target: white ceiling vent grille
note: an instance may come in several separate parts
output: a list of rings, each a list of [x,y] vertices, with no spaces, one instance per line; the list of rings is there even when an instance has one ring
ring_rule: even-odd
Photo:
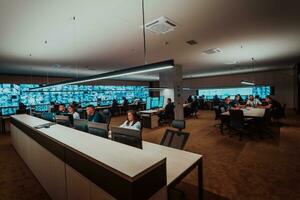
[[[157,19],[150,22],[146,24],[145,25],[145,29],[148,30],[149,30],[158,34],[164,34],[168,32],[172,31],[178,26],[175,23],[166,17],[162,16]]]
[[[202,52],[205,54],[211,54],[220,53],[221,51],[221,49],[217,48],[212,48],[214,49],[209,49]]]

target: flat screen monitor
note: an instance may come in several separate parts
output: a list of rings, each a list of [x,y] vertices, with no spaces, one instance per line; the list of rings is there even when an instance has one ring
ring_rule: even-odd
[[[159,104],[159,97],[152,97],[151,100],[151,109],[158,108]]]
[[[146,102],[146,110],[150,110],[151,108],[151,97],[147,97]]]
[[[164,104],[164,96],[160,96],[159,101],[159,105],[158,106],[159,108],[163,108]]]

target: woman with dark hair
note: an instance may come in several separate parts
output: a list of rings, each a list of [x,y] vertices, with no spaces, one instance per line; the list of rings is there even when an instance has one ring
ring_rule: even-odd
[[[138,120],[138,116],[136,112],[134,111],[128,111],[127,116],[127,120],[119,127],[126,128],[140,130],[141,128],[141,124]]]

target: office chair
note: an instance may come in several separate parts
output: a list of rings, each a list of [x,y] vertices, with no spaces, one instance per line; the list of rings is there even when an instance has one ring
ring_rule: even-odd
[[[177,130],[182,131],[184,128],[185,130],[186,124],[185,120],[174,120],[171,122],[171,126],[174,128],[179,129]]]
[[[32,114],[33,116],[38,118],[42,118],[42,113],[37,112],[33,112]]]
[[[105,109],[101,112],[103,113],[101,113],[105,120],[105,122],[107,125],[107,127],[109,127],[112,115],[112,114],[109,109]]]
[[[111,128],[112,134],[112,140],[118,142],[128,145],[138,148],[142,149],[142,134],[140,130],[129,129],[125,128],[117,127],[113,127]]]
[[[229,110],[230,116],[230,127],[229,131],[234,130],[238,132],[239,136],[239,140],[243,140],[242,139],[243,134],[250,133],[246,130],[249,124],[248,122],[253,118],[249,118],[245,119],[244,115],[242,110]],[[233,134],[229,135],[232,136],[232,135]]]
[[[64,126],[70,127],[71,123],[69,116],[60,115],[56,115],[55,117],[56,123]]]
[[[108,128],[107,124],[103,123],[90,122],[89,121],[87,125],[88,127],[88,131],[89,133],[100,137],[107,138],[108,138]]]
[[[48,121],[55,122],[54,113],[43,112],[41,116],[41,118]]]
[[[88,132],[88,121],[85,119],[74,119],[74,127],[77,131],[78,130],[85,132]]]

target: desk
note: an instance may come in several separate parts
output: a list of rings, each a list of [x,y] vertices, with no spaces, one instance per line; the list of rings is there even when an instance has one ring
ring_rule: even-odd
[[[19,154],[48,193],[52,199],[143,199],[167,199],[167,190],[176,184],[188,173],[198,165],[199,187],[200,197],[202,197],[202,156],[195,154],[158,145],[146,142],[143,142],[144,148],[142,150],[89,134],[67,127],[56,124],[47,128],[37,129],[33,127],[47,123],[47,121],[28,115],[12,115],[11,130],[12,143]]]
[[[245,117],[258,118],[263,118],[265,113],[265,109],[263,108],[244,108],[246,109],[241,109],[243,112]],[[225,112],[220,114],[224,116],[228,116],[230,115],[229,111]]]
[[[153,109],[155,110],[150,110],[140,111],[140,112],[142,119],[142,123],[143,127],[148,128],[154,128],[158,127],[158,122],[159,118],[157,114],[160,112],[161,112],[161,110]]]
[[[196,168],[198,169],[197,173],[198,177],[198,183],[199,199],[202,199],[203,195],[203,168],[202,164],[203,160],[203,156],[189,152],[176,149],[143,141],[143,150],[158,154],[163,156],[167,158],[167,186],[168,190],[173,188],[187,175]]]
[[[6,123],[9,119],[10,121],[10,116],[0,116],[0,123],[1,127],[0,132],[1,134],[5,134],[6,132]]]

